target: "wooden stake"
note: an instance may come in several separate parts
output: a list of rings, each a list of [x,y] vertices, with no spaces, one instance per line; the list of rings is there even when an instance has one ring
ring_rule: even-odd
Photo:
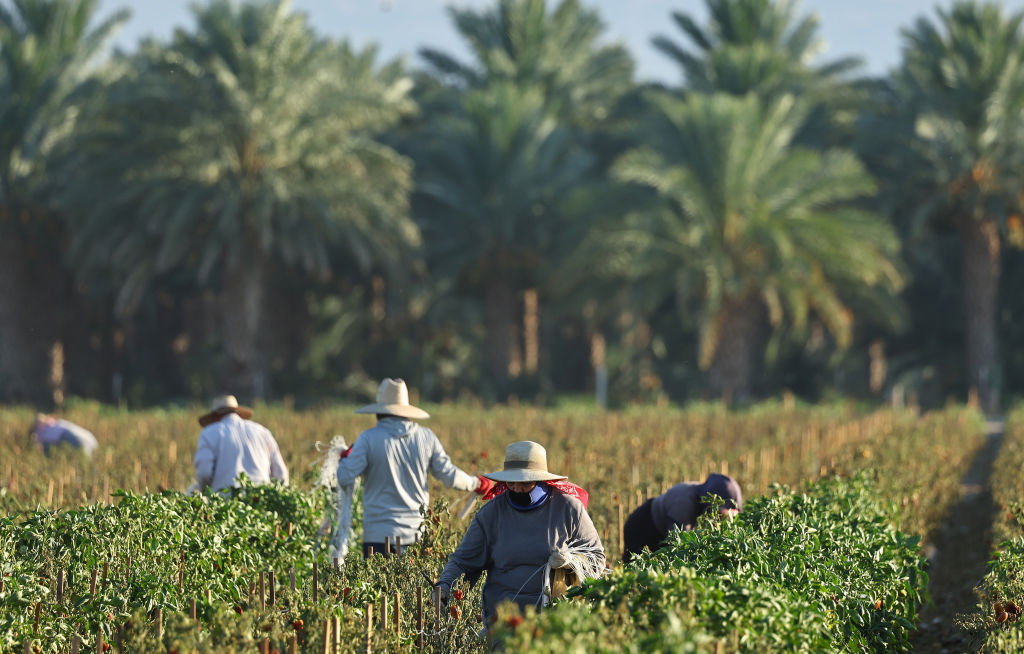
[[[294,634],[289,637],[288,646],[288,650],[289,654],[297,654],[297,638]]]
[[[325,622],[321,654],[329,654],[329,651],[331,639],[331,628],[333,620],[329,617]]]
[[[624,526],[623,507],[620,501],[617,505],[617,516],[618,536],[617,540],[618,546],[618,551],[620,556],[625,552],[624,539],[624,535],[623,524]]]
[[[366,606],[366,646],[365,650],[367,654],[372,652],[371,644],[372,638],[372,617],[373,605],[369,603]],[[382,625],[386,630],[386,613],[382,618]]]
[[[395,543],[395,553],[400,555],[402,552],[402,543],[401,538],[400,536],[396,536]]]
[[[264,612],[266,608],[266,592],[265,573],[260,571],[259,575],[259,579],[258,583],[259,587],[259,601],[260,611]]]
[[[400,633],[401,618],[400,592],[396,587],[394,595],[394,604],[393,608],[394,622],[394,629],[396,633]]]
[[[102,588],[106,589],[108,579],[109,571],[109,559],[105,559],[104,561],[102,579]]]
[[[79,654],[80,646],[80,637],[77,635],[75,635],[72,640],[71,647],[71,654]],[[31,642],[27,640],[25,650],[26,654],[30,654],[32,650],[31,649]]]
[[[63,569],[59,569],[57,572],[56,591],[56,602],[59,606],[62,603],[64,591],[65,577],[65,573]]]
[[[385,542],[384,540],[385,549],[384,553],[386,557],[387,556],[391,554],[391,551],[390,536],[385,536]]]
[[[162,622],[162,609],[156,608],[154,611],[154,628],[157,639],[162,638],[163,633]]]
[[[102,629],[99,629],[97,634],[96,645],[96,652],[101,654],[104,650],[104,638]]]
[[[96,591],[97,571],[98,570],[94,569],[91,572],[90,586],[89,589],[90,595],[95,595]]]
[[[424,645],[423,640],[424,621],[423,616],[423,601],[422,586],[417,586],[417,601],[416,618],[417,636],[416,645],[419,650],[422,650]]]
[[[440,630],[441,614],[441,590],[439,586],[433,586],[433,596],[435,611],[434,630],[439,631]]]
[[[194,598],[190,600],[189,616],[191,620],[195,621],[197,618],[197,602]]]
[[[276,606],[276,578],[275,574],[273,570],[268,572],[269,580],[269,606]]]
[[[41,602],[37,602],[34,608],[34,620],[33,633],[38,633],[38,629],[40,620],[41,610]]]
[[[292,592],[296,591],[296,577],[295,568],[291,567],[289,571],[289,585]]]
[[[388,609],[387,594],[386,591],[381,593],[380,606],[380,618],[379,622],[381,626],[382,631],[386,632],[388,627]]]
[[[312,600],[315,604],[318,600],[318,564],[314,562],[312,577]]]
[[[332,623],[332,654],[339,654],[341,636],[340,627],[340,617],[336,616],[331,617]]]

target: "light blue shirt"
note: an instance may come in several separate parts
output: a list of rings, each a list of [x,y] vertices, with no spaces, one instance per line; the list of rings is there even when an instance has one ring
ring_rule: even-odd
[[[349,455],[338,462],[337,479],[340,485],[351,485],[357,477],[363,476],[363,543],[383,543],[387,537],[393,545],[399,537],[403,544],[413,543],[417,539],[422,520],[420,507],[429,508],[428,472],[448,487],[466,491],[476,490],[479,479],[466,473],[454,465],[434,433],[412,421],[394,417],[379,419],[376,426],[361,433],[355,442]]]

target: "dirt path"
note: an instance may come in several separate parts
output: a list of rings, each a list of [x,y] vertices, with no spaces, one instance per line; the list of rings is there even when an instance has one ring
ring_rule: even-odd
[[[919,630],[914,640],[914,651],[924,654],[951,654],[969,651],[967,639],[956,628],[953,621],[957,614],[968,612],[977,602],[973,589],[985,572],[985,564],[991,552],[992,527],[996,511],[991,491],[991,473],[1002,442],[1003,420],[989,420],[986,425],[986,442],[979,451],[961,485],[961,498],[942,527],[930,536],[926,553],[931,560],[930,577],[930,590],[935,606],[926,608],[922,611]]]

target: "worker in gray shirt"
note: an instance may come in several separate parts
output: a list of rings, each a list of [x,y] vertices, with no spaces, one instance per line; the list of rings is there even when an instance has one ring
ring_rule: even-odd
[[[577,579],[597,577],[604,573],[606,563],[603,546],[585,506],[587,492],[566,481],[566,477],[548,472],[545,449],[540,444],[530,441],[519,441],[507,446],[503,470],[485,476],[498,484],[491,494],[492,498],[476,514],[460,544],[450,557],[438,581],[442,603],[446,603],[454,585],[465,575],[472,585],[487,570],[487,575],[482,594],[484,618],[489,622],[494,619],[497,606],[507,600],[514,601],[522,611],[528,606],[543,607],[551,597],[550,586],[553,571],[571,567]]]
[[[337,470],[338,485],[344,487],[353,484],[357,477],[363,476],[363,551],[365,556],[371,552],[385,554],[397,549],[398,543],[411,544],[417,539],[423,519],[420,509],[429,507],[428,473],[450,488],[484,494],[494,483],[484,478],[468,474],[454,465],[433,431],[414,422],[429,417],[427,412],[409,403],[407,386],[403,380],[387,378],[379,385],[376,402],[357,409],[355,413],[374,414],[378,417],[376,426],[361,433],[353,445],[341,455]]]
[[[664,493],[647,501],[630,514],[623,526],[625,552],[622,559],[628,563],[634,556],[646,548],[652,551],[656,550],[672,528],[693,529],[699,517],[707,511],[708,505],[705,501],[706,496],[714,495],[722,499],[719,511],[723,516],[732,516],[742,509],[742,492],[739,484],[732,477],[712,472],[704,482],[685,482],[674,485]]]

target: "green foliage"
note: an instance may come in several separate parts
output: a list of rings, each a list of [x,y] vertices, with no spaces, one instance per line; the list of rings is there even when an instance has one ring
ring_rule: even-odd
[[[75,172],[63,199],[68,206],[89,209],[78,216],[70,258],[88,271],[107,272],[122,280],[118,305],[125,310],[133,308],[154,277],[182,267],[199,283],[208,283],[224,270],[240,267],[257,276],[256,262],[277,262],[325,279],[332,274],[342,253],[364,271],[377,261],[392,262],[418,243],[419,233],[408,218],[406,193],[410,185],[410,163],[375,139],[414,109],[406,94],[412,85],[397,63],[377,66],[373,47],[360,51],[316,35],[304,14],[292,12],[288,1],[235,4],[220,0],[195,8],[197,30],[176,32],[169,44],[145,42],[137,54],[118,59],[106,73],[107,83],[97,88],[73,150],[66,152],[66,165]],[[119,193],[96,193],[115,182]]]
[[[513,651],[556,651],[557,646],[575,647],[577,643],[593,644],[580,632],[602,622],[599,651],[697,651],[708,643],[721,642],[737,651],[853,652],[908,651],[919,605],[925,600],[928,577],[915,538],[905,536],[888,523],[891,512],[864,475],[847,480],[832,479],[810,484],[798,493],[783,487],[747,503],[739,517],[727,522],[708,516],[695,531],[673,531],[663,548],[574,591],[575,600],[561,603],[514,629],[503,623]],[[614,635],[629,635],[630,640],[616,641]]]
[[[699,364],[710,368],[721,345],[727,351],[741,343],[723,343],[737,323],[761,314],[779,336],[785,326],[802,335],[814,317],[827,327],[840,347],[849,345],[856,311],[859,318],[897,325],[901,309],[896,295],[902,285],[897,237],[881,217],[857,207],[857,200],[872,192],[874,184],[854,155],[844,149],[819,152],[796,145],[792,139],[805,122],[807,107],[789,96],[766,105],[753,96],[738,98],[726,94],[694,95],[682,100],[663,94],[651,97],[659,111],[643,134],[644,145],[625,154],[612,170],[616,178],[651,190],[655,197],[616,226],[594,233],[578,253],[577,274],[594,275],[584,261],[603,260],[603,282],[619,279],[644,287],[652,309],[668,300],[680,308],[693,307],[699,317]],[[758,337],[762,327],[759,323],[748,337]]]

